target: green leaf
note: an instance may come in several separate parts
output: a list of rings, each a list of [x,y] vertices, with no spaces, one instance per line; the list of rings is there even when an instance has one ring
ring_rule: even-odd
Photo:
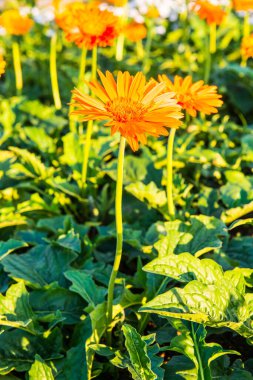
[[[61,358],[62,344],[62,336],[60,331],[56,328],[46,336],[48,337],[34,336],[26,332],[16,329],[2,332],[0,336],[0,374],[3,375],[8,373],[13,370],[20,371],[28,371],[34,361],[34,358],[36,354],[43,358],[43,360],[52,360]]]
[[[243,225],[248,225],[246,224],[253,225],[253,218],[249,218],[247,219],[241,219],[237,220],[231,224],[228,228],[228,230],[232,230]]]
[[[50,178],[54,172],[54,168],[47,168],[41,161],[41,160],[32,153],[25,149],[21,149],[16,147],[10,147],[9,149],[14,152],[17,157],[20,158],[23,164],[15,163],[9,171],[9,175],[14,178],[18,179],[23,178],[39,178],[43,179]]]
[[[53,139],[46,133],[45,129],[37,126],[35,127],[26,127],[23,129],[28,138],[36,145],[40,152],[45,152],[51,153],[55,151],[56,145]]]
[[[147,345],[138,333],[132,326],[126,324],[122,327],[125,338],[125,343],[127,350],[129,354],[131,364],[128,368],[131,373],[133,380],[153,380],[157,379],[157,377],[151,368],[151,361],[147,353]]]
[[[63,274],[63,271],[70,269],[70,263],[76,260],[77,254],[70,250],[52,245],[38,245],[30,250],[29,252],[21,255],[12,254],[2,260],[2,263],[5,271],[12,277],[22,279],[32,284],[37,287],[42,287],[57,281],[60,285],[64,285],[66,281]]]
[[[11,239],[6,242],[0,242],[0,261],[9,254],[14,251],[18,249],[23,247],[27,247],[29,245],[24,242],[12,239]]]
[[[251,318],[253,310],[253,295],[250,293],[245,293],[246,283],[244,278],[243,271],[236,269],[232,271],[222,272],[220,267],[217,271],[217,264],[211,264],[209,259],[195,261],[199,259],[192,257],[192,266],[189,268],[196,279],[191,281],[183,288],[179,288],[175,287],[163,294],[159,295],[142,307],[141,311],[157,314],[166,317],[173,317],[204,324],[213,327],[227,327],[248,338],[253,338],[253,328]],[[185,265],[181,260],[185,255],[174,256],[175,261],[179,263],[182,262],[182,267],[176,265],[176,275],[188,274],[188,268],[189,264]],[[168,274],[170,270],[166,264],[165,272]],[[159,273],[163,272],[160,263],[158,269]],[[171,257],[167,257],[169,264],[171,261]],[[209,275],[203,275],[210,269]],[[187,260],[190,260],[191,255],[187,255]],[[189,280],[189,277],[184,277],[184,280]],[[166,263],[166,257],[163,262]],[[198,274],[200,269],[201,275]],[[246,275],[249,276],[248,270]],[[253,273],[253,268],[250,272]]]
[[[54,378],[52,370],[48,365],[46,365],[39,355],[36,355],[35,357],[35,361],[31,367],[29,371],[29,380],[54,380]]]
[[[58,240],[54,243],[61,247],[71,250],[78,253],[81,253],[81,243],[79,235],[75,233],[73,229],[71,229],[71,230],[67,232],[67,234],[59,236]]]
[[[66,164],[70,166],[73,166],[77,164],[82,162],[83,156],[83,148],[81,144],[80,143],[80,136],[74,133],[70,132],[63,137],[63,145],[64,149],[63,150],[64,154],[60,157],[60,161],[64,164]]]
[[[125,187],[126,190],[142,202],[147,202],[149,206],[153,208],[158,209],[162,207],[166,204],[166,194],[164,190],[162,190],[158,189],[155,183],[151,182],[147,185],[146,185],[142,182],[134,182],[136,183],[132,183]]]
[[[70,325],[74,324],[79,322],[81,317],[84,313],[83,311],[85,303],[82,299],[78,294],[74,294],[70,290],[58,287],[55,287],[55,284],[52,284],[52,286],[48,286],[44,289],[33,290],[30,294],[30,303],[33,310],[36,315],[37,320],[46,321],[44,320],[54,321],[56,317],[56,313],[60,311],[61,315],[64,319],[63,324]]]
[[[210,365],[212,361],[223,355],[232,354],[241,355],[237,352],[232,350],[224,350],[219,344],[213,343],[206,343],[205,341],[207,333],[204,326],[191,323],[176,321],[171,323],[179,330],[181,334],[173,338],[169,347],[169,350],[175,351],[184,355],[188,358],[194,363],[196,370],[199,375],[199,378],[203,378],[203,374],[205,380],[211,380],[212,378]]]
[[[236,236],[228,242],[225,252],[227,256],[230,260],[230,267],[236,267],[236,266],[244,268],[252,268],[253,266],[253,238],[250,236]]]
[[[188,253],[183,253],[179,255],[170,255],[166,257],[159,257],[155,259],[146,265],[142,270],[153,273],[167,276],[177,280],[181,282],[188,282],[195,279],[200,281],[206,284],[212,284],[218,281],[223,278],[223,272],[221,266],[213,260],[209,259],[204,259],[200,260],[193,256]]]
[[[195,366],[191,360],[181,355],[176,355],[178,356],[173,356],[169,362],[164,366],[165,370],[165,375],[164,380],[198,380],[198,375],[197,370]]]
[[[160,257],[166,256],[172,254],[176,254],[188,252],[198,257],[209,251],[222,247],[222,238],[226,237],[228,234],[224,223],[214,217],[210,217],[203,215],[189,217],[190,218],[189,222],[185,222],[178,221],[168,222],[164,224],[164,233],[166,236],[161,238],[154,246],[157,250]]]
[[[24,282],[20,282],[9,287],[5,296],[0,293],[0,324],[9,326],[14,327],[18,327],[23,328],[30,332],[34,333],[34,329],[33,320],[36,318],[30,306],[29,301],[29,295],[25,287]]]
[[[73,283],[72,287],[71,285],[69,289],[77,293],[91,305],[94,307],[99,304],[103,302],[107,293],[107,288],[97,286],[90,275],[83,271],[73,270],[72,271],[68,271],[64,273],[65,277]]]

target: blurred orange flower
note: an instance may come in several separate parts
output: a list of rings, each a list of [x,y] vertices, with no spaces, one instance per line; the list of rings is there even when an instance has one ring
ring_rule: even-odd
[[[5,29],[8,34],[15,35],[23,35],[29,32],[34,23],[33,20],[26,16],[22,16],[17,9],[13,9],[12,10],[8,10],[3,12],[0,16],[0,26],[1,26]]]
[[[124,7],[128,2],[128,0],[107,0],[107,2],[117,7]]]
[[[3,73],[4,75],[6,64],[6,63],[3,58],[1,54],[0,55],[0,78]]]
[[[233,0],[233,6],[236,11],[248,11],[253,10],[253,0]]]
[[[111,73],[107,71],[105,76],[102,72],[98,71],[102,85],[96,81],[90,82],[89,86],[92,90],[98,99],[95,99],[91,96],[85,94],[76,89],[73,92],[73,106],[79,108],[73,113],[81,116],[83,121],[92,120],[110,120],[105,126],[110,126],[112,135],[118,132],[127,139],[133,151],[139,150],[139,142],[146,144],[146,134],[157,136],[169,134],[166,128],[176,128],[181,125],[180,118],[182,117],[181,108],[173,98],[175,94],[170,92],[164,92],[166,86],[165,83],[158,83],[154,81],[146,82],[145,76],[140,72],[133,76],[127,71],[123,73],[118,72],[116,81]]]
[[[217,25],[220,25],[224,19],[225,15],[226,17],[226,12],[219,6],[211,3],[205,0],[196,0],[193,6],[193,10],[201,19],[206,20],[206,21],[209,25],[213,23]]]
[[[73,3],[66,7],[65,11],[57,16],[56,19],[57,24],[64,30],[66,38],[69,42],[74,42],[78,47],[83,48],[92,49],[96,46],[104,47],[112,45],[120,30],[118,17],[106,10],[100,10],[98,6],[94,4]]]
[[[213,113],[217,113],[218,111],[216,107],[220,107],[223,103],[221,99],[222,96],[217,93],[217,86],[204,85],[204,83],[202,80],[194,83],[192,81],[192,77],[190,76],[183,78],[179,76],[175,76],[174,83],[164,74],[158,76],[159,82],[165,82],[167,91],[171,91],[176,93],[176,98],[180,106],[190,115],[194,117],[197,115],[197,111],[201,112],[208,115]]]
[[[138,23],[134,21],[126,25],[123,31],[127,39],[133,42],[135,42],[141,40],[145,38],[147,34],[147,30],[144,24]]]
[[[253,57],[253,34],[250,34],[252,35],[243,38],[241,46],[241,53],[243,58],[246,59]]]

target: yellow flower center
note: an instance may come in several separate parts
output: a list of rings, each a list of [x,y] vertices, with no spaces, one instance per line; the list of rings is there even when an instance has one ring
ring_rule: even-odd
[[[146,112],[146,107],[140,102],[132,100],[128,98],[127,98],[119,97],[121,98],[117,98],[112,101],[107,103],[106,108],[107,111],[111,113],[112,117],[112,119],[118,122],[123,123],[127,123],[132,121],[137,122],[143,120],[144,113]]]

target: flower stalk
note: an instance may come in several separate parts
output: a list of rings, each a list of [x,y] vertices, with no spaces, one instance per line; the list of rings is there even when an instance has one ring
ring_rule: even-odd
[[[217,31],[217,27],[215,23],[211,23],[210,26],[210,53],[213,54],[216,52],[216,43]]]
[[[57,56],[57,35],[55,32],[51,38],[50,45],[50,73],[52,90],[55,107],[57,110],[61,109],[62,104],[61,103],[58,81],[57,68],[57,62],[56,64]]]
[[[90,150],[91,140],[93,128],[93,120],[89,120],[87,126],[86,136],[85,143],[83,160],[82,169],[82,175],[81,179],[82,183],[82,189],[84,189],[86,185],[87,176],[88,164]],[[97,63],[97,47],[94,47],[92,51],[92,64],[91,75],[91,79],[94,80],[96,79]]]
[[[78,86],[78,87],[83,83],[85,75],[86,65],[87,49],[85,48],[82,49],[80,65],[79,69]]]
[[[168,212],[172,219],[173,218],[175,217],[175,208],[173,198],[173,150],[176,128],[171,128],[170,131],[168,139],[167,152],[167,194]]]
[[[113,305],[113,301],[115,282],[119,268],[122,256],[123,238],[122,208],[123,177],[124,160],[124,156],[126,140],[123,136],[121,136],[119,150],[118,158],[117,177],[116,187],[115,208],[116,232],[116,237],[117,241],[116,246],[116,252],[113,267],[110,278],[109,283],[108,289],[107,312],[107,342],[110,347],[111,344],[111,332],[112,328],[111,323],[112,323]]]
[[[21,57],[19,43],[16,41],[15,40],[12,44],[13,60],[15,76],[16,86],[17,95],[21,95],[23,87],[23,78],[22,74]]]

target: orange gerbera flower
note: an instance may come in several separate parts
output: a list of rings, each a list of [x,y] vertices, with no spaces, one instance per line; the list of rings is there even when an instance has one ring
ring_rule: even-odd
[[[141,40],[145,38],[147,34],[147,30],[144,24],[138,23],[134,21],[126,25],[123,31],[127,39],[133,42],[135,42]]]
[[[250,34],[252,35],[243,38],[241,46],[241,53],[244,59],[247,59],[253,57],[253,34]]]
[[[173,98],[175,94],[170,92],[164,92],[166,86],[165,83],[158,83],[154,81],[146,82],[145,76],[140,72],[133,76],[127,71],[123,73],[118,71],[116,82],[111,72],[107,71],[105,76],[102,72],[98,71],[102,84],[101,86],[97,81],[90,82],[89,86],[99,99],[95,99],[75,89],[73,93],[74,106],[79,108],[73,114],[81,115],[83,121],[92,120],[110,120],[105,126],[110,126],[112,135],[117,132],[126,138],[133,151],[139,150],[139,142],[146,143],[146,134],[155,136],[168,135],[168,131],[164,126],[176,128],[181,125],[180,118],[182,117],[181,108]]]
[[[29,32],[34,23],[33,20],[26,16],[22,16],[17,9],[13,9],[12,10],[8,10],[3,12],[0,16],[0,26],[1,26],[5,29],[8,34],[15,35],[23,35]]]
[[[4,75],[6,64],[6,63],[3,58],[1,54],[0,57],[0,78],[3,73]]]
[[[96,46],[104,47],[112,45],[114,40],[119,34],[119,18],[112,13],[106,10],[100,10],[97,5],[91,4],[73,3],[66,7],[66,10],[61,14],[57,16],[56,20],[58,24],[64,31],[67,40],[75,43],[78,47],[83,48],[92,49]]]
[[[206,20],[206,21],[209,25],[213,23],[220,25],[226,15],[226,13],[220,6],[216,5],[213,4],[205,0],[196,0],[193,6],[194,11],[201,19]]]
[[[159,81],[166,84],[167,91],[171,91],[176,93],[176,98],[181,107],[186,110],[187,113],[194,117],[195,117],[198,111],[208,115],[214,113],[218,112],[216,107],[220,107],[223,103],[221,99],[221,95],[217,94],[217,86],[204,85],[204,83],[202,80],[195,83],[192,82],[191,76],[189,76],[182,78],[179,76],[175,76],[174,83],[164,74],[158,76]]]
[[[253,10],[253,0],[233,0],[233,6],[236,11],[248,11]]]

